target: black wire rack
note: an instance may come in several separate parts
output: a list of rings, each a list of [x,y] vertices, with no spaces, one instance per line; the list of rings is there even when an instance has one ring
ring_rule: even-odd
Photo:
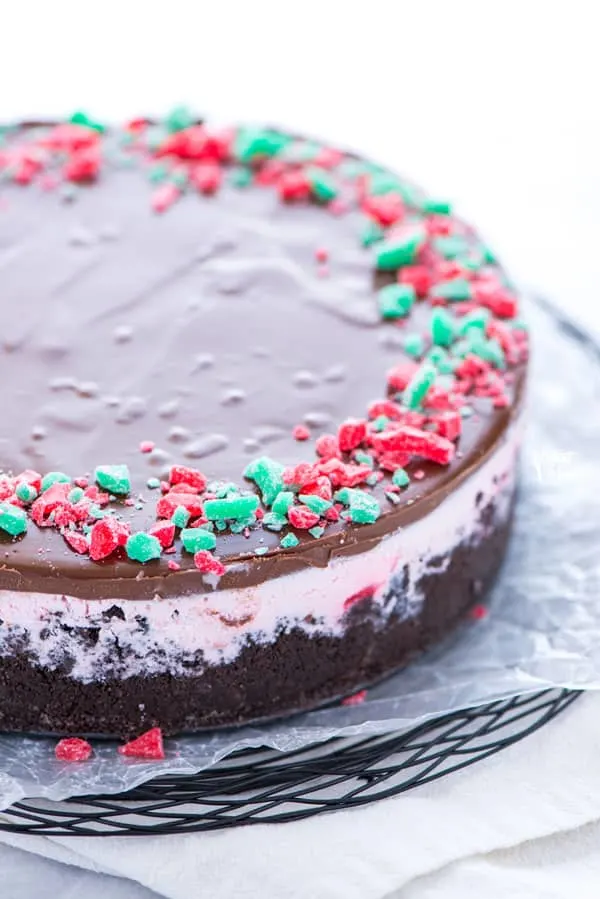
[[[246,750],[199,774],[163,776],[122,794],[76,797],[60,802],[32,799],[16,803],[0,816],[0,830],[49,836],[80,836],[174,834],[208,831],[254,824],[279,823],[312,817],[323,812],[354,808],[413,789],[476,763],[516,743],[560,714],[581,694],[575,691],[553,689],[497,701],[472,709],[447,714],[405,732],[352,739],[336,739],[294,751]]]

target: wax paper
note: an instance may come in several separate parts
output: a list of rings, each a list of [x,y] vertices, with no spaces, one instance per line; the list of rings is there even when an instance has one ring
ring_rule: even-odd
[[[533,350],[518,508],[509,554],[491,600],[488,616],[467,626],[409,668],[368,691],[367,700],[359,705],[329,707],[271,724],[166,740],[166,760],[159,762],[142,762],[118,756],[114,741],[94,741],[94,758],[82,764],[59,763],[54,757],[55,739],[0,735],[0,809],[25,796],[58,799],[73,795],[122,792],[162,773],[194,773],[243,748],[261,746],[288,750],[333,737],[375,734],[409,728],[438,715],[520,693],[561,686],[585,689],[600,689],[600,347],[532,299],[526,311],[533,333]]]

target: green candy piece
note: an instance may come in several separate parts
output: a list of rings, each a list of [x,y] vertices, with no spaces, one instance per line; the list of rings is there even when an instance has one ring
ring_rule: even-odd
[[[404,181],[399,181],[397,189],[403,201],[407,206],[418,209],[422,206],[423,198],[423,193],[420,189],[408,182]]]
[[[381,240],[384,236],[384,232],[383,228],[373,221],[370,221],[365,224],[361,234],[361,244],[365,247],[369,247]]]
[[[389,193],[400,193],[401,185],[398,177],[389,172],[383,171],[375,172],[370,175],[368,185],[369,193],[373,195],[381,195]]]
[[[285,516],[272,512],[268,512],[263,516],[262,523],[263,527],[275,531],[280,531],[288,522]]]
[[[181,189],[185,188],[188,183],[188,173],[183,169],[177,169],[171,173],[170,179],[172,183]]]
[[[426,198],[421,205],[422,212],[433,214],[450,215],[452,211],[452,207],[449,201],[436,198]]]
[[[513,330],[525,333],[529,332],[529,326],[527,322],[522,319],[515,319],[511,322],[508,322],[509,327]]]
[[[7,502],[0,502],[0,529],[13,536],[18,536],[26,532],[27,528],[27,516],[24,510]]]
[[[394,271],[400,267],[413,262],[418,251],[425,241],[426,237],[425,229],[421,224],[406,230],[404,234],[400,234],[386,239],[377,246],[375,256],[376,269],[383,271]]]
[[[377,295],[380,313],[382,318],[392,320],[407,316],[409,313],[416,299],[416,293],[414,287],[409,284],[390,284],[380,289]]]
[[[322,202],[328,202],[334,199],[338,193],[338,187],[336,181],[327,170],[316,167],[311,167],[306,172],[307,178],[311,186],[312,191],[315,197]]]
[[[238,188],[243,188],[249,186],[252,181],[252,171],[248,168],[239,167],[231,169],[228,179],[231,185]]]
[[[397,468],[394,472],[392,476],[392,483],[399,487],[406,487],[410,483],[410,479],[406,471],[402,468]]]
[[[372,425],[375,431],[378,432],[385,430],[390,420],[388,416],[380,415],[373,420]]]
[[[433,346],[425,358],[437,368],[438,372],[443,375],[453,373],[455,368],[455,363],[447,351],[440,346]]]
[[[321,516],[332,506],[332,502],[314,494],[300,494],[299,496],[300,502],[309,508],[313,512]]]
[[[255,511],[259,504],[259,498],[255,495],[247,495],[228,499],[222,499],[206,500],[204,507],[205,516],[209,519],[218,521],[224,521],[245,518]]]
[[[243,162],[250,162],[263,157],[272,157],[276,155],[290,142],[291,138],[271,130],[259,128],[247,127],[239,130],[234,143],[234,153],[237,159]]]
[[[172,133],[183,130],[193,125],[197,118],[189,108],[183,105],[181,105],[171,110],[166,117],[164,123],[168,131]]]
[[[314,526],[307,531],[312,537],[316,539],[320,538],[324,534],[325,528],[321,526]]]
[[[366,172],[367,168],[364,162],[356,159],[349,158],[342,161],[338,167],[338,171],[343,178],[350,180],[354,180],[362,174]],[[371,188],[371,193],[375,192]]]
[[[290,508],[294,501],[294,493],[291,491],[285,490],[279,492],[272,504],[272,512],[279,516],[285,517],[289,508]]]
[[[348,517],[354,522],[363,524],[372,523],[379,518],[381,511],[378,501],[370,494],[360,489],[354,488],[344,488],[336,493],[335,498],[344,504],[349,506],[349,513]]]
[[[462,255],[467,253],[469,249],[469,242],[462,236],[458,235],[441,236],[434,239],[433,244],[435,249],[447,260],[454,260]]]
[[[279,153],[279,158],[288,163],[298,164],[311,161],[317,156],[322,149],[322,145],[313,141],[293,141],[286,145]]]
[[[63,472],[52,471],[47,473],[42,479],[41,486],[41,491],[44,492],[57,483],[71,483],[71,478]]]
[[[499,263],[496,255],[490,247],[483,245],[482,248],[483,257],[485,262],[493,265]]]
[[[450,346],[454,337],[455,325],[454,318],[444,309],[440,307],[435,307],[432,313],[431,322],[431,334],[434,345],[445,347]]]
[[[92,118],[83,111],[77,111],[70,116],[69,121],[72,124],[80,125],[91,129],[100,133],[104,132],[107,128],[105,126]]]
[[[374,468],[374,459],[370,454],[363,451],[354,451],[354,458],[357,463],[366,465],[370,467],[370,468]]]
[[[216,546],[216,538],[215,534],[208,530],[199,527],[197,528],[186,528],[181,531],[181,537],[185,550],[191,553],[195,553],[201,550],[213,550]]]
[[[161,553],[161,545],[157,537],[143,532],[138,532],[128,538],[125,547],[127,556],[132,560],[144,563],[160,557]]]
[[[282,479],[282,475],[285,467],[280,463],[266,456],[262,456],[252,461],[246,468],[244,472],[244,476],[255,483],[261,492],[263,501],[265,505],[269,506],[273,503],[279,492],[286,488]]]
[[[84,490],[81,488],[76,486],[69,492],[68,497],[69,502],[74,503],[78,503],[84,496]]]
[[[103,465],[96,467],[94,475],[96,483],[103,489],[115,495],[127,495],[131,488],[129,470],[127,465],[121,464],[115,465]]]
[[[265,546],[261,546],[263,547],[258,547],[254,550],[254,554],[258,556],[262,556],[267,554],[269,550],[269,548]]]
[[[169,173],[168,167],[162,163],[157,163],[150,168],[148,172],[148,178],[152,184],[159,184],[167,180]]]
[[[420,358],[423,354],[424,350],[424,342],[422,336],[415,332],[406,336],[403,343],[403,347],[406,354],[416,359]]]
[[[15,492],[18,499],[22,502],[29,503],[36,499],[38,495],[37,490],[32,485],[25,482],[22,482],[17,485]]]
[[[190,513],[184,506],[180,505],[175,510],[171,517],[171,521],[176,527],[181,529],[185,528],[189,521],[190,517]]]
[[[149,489],[158,489],[160,486],[160,480],[155,477],[151,477],[147,480],[146,484]]]
[[[430,297],[441,298],[450,301],[465,301],[472,298],[472,288],[471,284],[468,280],[460,278],[456,278],[436,284],[430,292]]]
[[[294,547],[298,545],[300,541],[293,533],[289,533],[280,540],[280,546],[285,549]]]
[[[436,367],[425,360],[419,367],[407,385],[402,395],[402,403],[409,409],[414,410],[419,408],[429,389],[434,382],[437,375]]]
[[[500,369],[504,369],[506,364],[505,357],[503,350],[497,339],[493,338],[488,340],[483,337],[480,331],[474,329],[468,333],[468,335],[466,339],[469,345],[469,351],[484,360],[490,363],[495,367]]]
[[[460,321],[458,332],[461,336],[466,336],[468,332],[471,328],[475,328],[481,331],[484,331],[489,321],[491,314],[489,310],[484,308],[473,310],[463,317]]]

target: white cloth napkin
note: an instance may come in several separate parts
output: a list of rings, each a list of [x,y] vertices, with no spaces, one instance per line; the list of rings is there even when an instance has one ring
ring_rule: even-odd
[[[169,899],[255,899],[385,899],[426,899],[430,897],[510,899],[564,899],[565,895],[597,899],[600,876],[600,704],[600,696],[593,694],[580,698],[572,707],[539,731],[492,758],[431,785],[355,811],[325,815],[305,822],[237,828],[230,831],[172,837],[113,838],[56,838],[16,836],[0,833],[0,839],[8,844],[68,864],[130,879]]]

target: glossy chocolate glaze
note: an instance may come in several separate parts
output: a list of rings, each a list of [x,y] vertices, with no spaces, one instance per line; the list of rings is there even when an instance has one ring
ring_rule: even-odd
[[[143,173],[108,162],[97,184],[78,189],[72,203],[52,192],[3,184],[0,195],[0,263],[4,310],[0,344],[0,377],[3,413],[0,434],[0,469],[11,473],[28,467],[82,475],[105,463],[127,463],[132,473],[132,496],[142,498],[141,508],[122,509],[135,531],[153,525],[158,492],[145,487],[149,476],[162,476],[174,462],[198,466],[208,477],[240,481],[246,463],[264,453],[288,464],[315,458],[310,445],[292,440],[292,428],[306,422],[314,435],[334,430],[348,416],[364,416],[368,402],[385,397],[385,371],[403,360],[402,334],[424,325],[432,310],[419,304],[403,324],[381,322],[377,310],[372,255],[358,240],[365,219],[357,212],[335,216],[312,205],[282,205],[275,192],[261,187],[235,188],[226,184],[214,198],[188,193],[162,217],[150,212],[151,187]],[[291,551],[279,548],[279,535],[259,528],[246,537],[229,533],[218,536],[218,554],[229,566],[218,587],[245,586],[310,565],[326,565],[333,554],[361,551],[387,533],[426,514],[494,449],[518,407],[523,377],[519,371],[509,409],[493,409],[490,399],[473,399],[474,415],[465,420],[457,457],[448,467],[413,462],[407,469],[423,468],[425,479],[411,482],[397,507],[385,500],[383,486],[374,489],[385,512],[374,525],[331,525],[319,540],[299,531],[300,545]],[[207,584],[185,551],[142,566],[120,555],[97,564],[70,551],[58,531],[31,526],[24,540],[1,537],[0,588],[57,592],[84,597],[143,597],[201,591]],[[314,250],[321,245],[329,251],[328,277],[320,276]],[[157,448],[146,456],[138,450],[142,440],[153,440]],[[167,570],[169,557],[182,564],[179,573]],[[257,547],[268,547],[266,556],[254,556]]]

